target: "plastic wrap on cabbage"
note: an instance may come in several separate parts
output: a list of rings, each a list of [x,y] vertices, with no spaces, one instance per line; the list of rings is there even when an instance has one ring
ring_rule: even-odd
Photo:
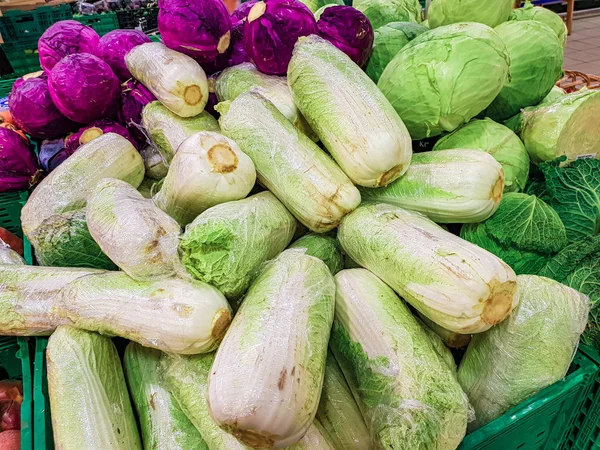
[[[119,113],[119,121],[128,128],[132,135],[139,144],[145,144],[147,139],[146,134],[141,130],[142,115],[142,111],[147,104],[156,100],[154,96],[149,90],[136,80],[131,79],[121,85],[121,107]]]
[[[579,338],[586,325],[589,308],[589,299],[573,289],[545,277],[521,275],[518,279],[520,295],[520,304],[508,319],[485,333],[473,336],[458,372],[458,379],[475,411],[475,421],[469,424],[469,429],[474,430],[486,424],[539,391],[563,378],[566,374],[578,345]]]
[[[162,156],[156,147],[150,145],[140,150],[140,154],[144,162],[145,170],[145,177],[154,180],[161,180],[168,174],[168,168]]]
[[[0,240],[0,264],[7,265],[22,265],[26,264],[26,263],[22,256],[11,248],[10,246],[1,239]]]
[[[497,26],[495,30],[505,44],[510,58],[510,79],[487,109],[486,114],[494,120],[505,120],[519,113],[522,108],[539,104],[563,75],[563,58],[564,48],[553,30],[542,22],[528,20],[526,21],[510,21]]]
[[[159,380],[158,369],[163,353],[157,350],[143,347],[135,343],[129,343],[125,350],[123,365],[129,390],[139,419],[141,436],[145,448],[149,449],[182,450],[209,450],[199,432],[182,411],[177,402],[165,388],[164,383]]]
[[[565,46],[567,42],[567,37],[568,31],[565,23],[561,17],[550,9],[533,5],[529,0],[526,0],[525,4],[523,7],[512,10],[510,16],[510,20],[519,21],[534,20],[545,24],[551,28],[555,32],[561,43]]]
[[[181,259],[189,273],[198,279],[215,286],[230,299],[238,299],[249,287],[251,279],[262,264],[282,252],[292,239],[296,226],[295,220],[280,202],[269,192],[263,192],[242,200],[220,204],[209,209],[200,215],[187,227],[180,244]]]
[[[510,129],[487,118],[483,120],[474,120],[453,132],[439,139],[432,150],[441,150],[462,148],[467,149],[479,149],[493,156],[501,165],[504,171],[504,192],[518,192],[524,189],[528,179],[530,163],[528,154],[522,142]]]
[[[9,192],[26,190],[35,185],[39,179],[41,175],[37,160],[27,141],[17,132],[5,127],[0,127],[0,160],[2,163],[0,166],[0,192]]]
[[[52,428],[55,442],[64,450],[73,450],[83,448],[99,450],[141,450],[142,448],[119,357],[116,349],[110,338],[71,327],[60,327],[49,339],[46,351],[49,401],[52,412]]]
[[[220,132],[219,124],[215,118],[205,111],[197,116],[188,118],[183,118],[178,116],[169,110],[159,102],[155,101],[150,103],[145,106],[142,112],[142,125],[148,134],[167,164],[170,163],[179,146],[185,139],[198,132],[205,131]]]
[[[365,15],[356,9],[350,6],[344,6],[332,5],[324,9],[319,18],[317,24],[318,35],[331,43],[342,51],[360,67],[364,67],[371,56],[374,37],[373,29],[369,21]]]
[[[373,274],[361,268],[340,271],[336,276],[336,306],[330,346],[340,366],[369,427],[376,448],[430,449],[447,450],[455,449],[465,435],[468,415],[468,401],[456,379],[454,371],[438,353],[436,346],[426,330],[421,326],[401,299],[385,284]]]
[[[135,280],[149,280],[154,278],[175,276],[185,273],[177,253],[180,231],[179,224],[159,208],[150,200],[146,199],[131,185],[123,181],[108,178],[103,180],[93,189],[88,197],[87,220],[90,233],[105,254],[120,268]]]
[[[348,178],[329,156],[307,137],[296,129],[274,105],[258,92],[250,91],[242,94],[229,105],[222,105],[220,123],[223,134],[235,141],[240,147],[254,162],[258,181],[278,198],[296,218],[314,232],[326,232],[336,227],[343,216],[357,207],[360,202],[360,194]]]
[[[106,272],[92,276],[85,276],[70,283],[62,288],[54,309],[58,317],[79,328],[111,336],[120,336],[145,346],[179,354],[194,354],[214,351],[225,334],[231,320],[231,310],[225,298],[217,289],[201,281],[173,278],[150,281],[135,281],[122,272]]]
[[[600,92],[595,90],[586,90],[571,94],[565,96],[557,102],[524,109],[519,115],[511,119],[506,124],[520,136],[533,163],[537,164],[544,161],[552,161],[564,155],[570,161],[580,158],[596,158],[600,151],[600,140],[594,138],[596,130],[600,130],[600,125],[597,119],[600,113]],[[587,130],[584,134],[580,130]]]
[[[357,404],[340,368],[332,353],[328,352],[325,368],[324,382],[316,418],[323,427],[333,442],[334,448],[348,450],[371,450],[371,445],[369,433]]]
[[[365,200],[387,203],[421,213],[438,223],[478,223],[490,217],[497,209],[501,201],[504,184],[504,176],[502,166],[490,155],[476,150],[455,149],[446,151],[416,153],[406,174],[385,187],[374,189],[361,188],[361,197]]]
[[[298,0],[265,0],[256,2],[248,14],[244,32],[244,45],[246,52],[250,59],[261,72],[273,75],[285,75],[291,58],[294,45],[299,37],[317,33],[316,21],[311,10]]]
[[[105,119],[97,120],[86,126],[79,129],[77,132],[70,135],[65,139],[65,150],[68,155],[72,155],[79,147],[104,134],[109,133],[115,133],[127,139],[133,145],[137,148],[137,143],[125,127],[111,120]]]
[[[284,447],[295,444],[304,436],[315,418],[323,381],[329,336],[335,305],[335,287],[332,275],[324,262],[299,250],[290,249],[283,252],[265,266],[253,282],[228,332],[218,350],[210,374],[208,392],[208,406],[212,417],[220,426],[251,447],[260,448]]]
[[[87,53],[93,55],[97,54],[97,47],[100,39],[97,33],[92,28],[74,20],[63,20],[55,23],[46,30],[41,36],[38,42],[38,49],[41,67],[46,71],[50,71],[63,57],[73,54],[82,53]]]
[[[285,77],[263,74],[251,63],[245,63],[225,69],[216,80],[215,91],[217,98],[220,102],[231,101],[235,100],[239,95],[254,88],[260,89],[261,94],[267,99],[291,122],[301,131],[314,141],[318,139],[294,103],[293,97]]]
[[[298,39],[288,71],[288,81],[296,104],[308,122],[341,168],[355,184],[371,187],[385,186],[399,177],[408,169],[412,153],[411,137],[398,114],[365,73],[342,52],[317,35]],[[368,116],[363,113],[369,111]]]
[[[58,110],[66,117],[74,122],[87,124],[97,119],[112,117],[116,117],[119,104],[120,84],[118,79],[108,64],[97,57],[89,54],[73,54],[65,57],[56,64],[50,73],[48,84],[51,97]]]
[[[126,55],[125,59],[127,67],[135,78],[141,82],[163,105],[180,117],[193,117],[202,113],[208,99],[208,90],[206,74],[199,64],[190,57],[170,49],[161,43],[152,42],[137,46]]]
[[[209,208],[218,204],[245,198],[254,186],[256,179],[256,172],[252,160],[231,140],[217,133],[211,132],[199,132],[186,139],[179,147],[169,167],[168,173],[162,183],[160,190],[153,198],[155,204],[173,218],[182,226],[189,224],[201,213]]]
[[[424,325],[423,326],[428,328],[440,338],[442,342],[442,344],[448,347],[460,349],[466,347],[469,343],[471,339],[471,335],[467,334],[462,334],[451,331],[441,327],[420,313],[419,317],[422,321]],[[452,357],[452,364],[455,368],[455,364]]]
[[[0,278],[3,282],[0,286],[0,334],[11,336],[41,336],[50,335],[56,327],[67,322],[56,315],[53,309],[58,302],[61,290],[69,283],[79,278],[103,272],[91,269],[55,268],[20,265],[0,265]]]
[[[33,137],[40,139],[53,139],[65,136],[70,131],[76,128],[75,124],[61,114],[54,104],[49,91],[47,76],[37,76],[24,79],[21,83],[14,85],[9,97],[8,105],[15,124]]]
[[[146,43],[152,42],[146,34],[139,30],[126,30],[118,29],[109,32],[100,38],[97,49],[97,55],[108,64],[120,80],[124,82],[131,78],[132,76],[125,63],[125,55],[136,46]]]
[[[218,56],[228,51],[231,37],[231,20],[225,4],[220,0],[196,0],[192,1],[180,0],[159,0],[158,30],[165,45],[172,49],[190,56],[202,64],[215,62]]]
[[[376,83],[378,82],[380,77],[384,70],[390,62],[402,48],[419,35],[428,30],[425,26],[412,22],[392,22],[374,30],[374,40],[372,53],[365,70],[368,76]]]
[[[388,65],[379,79],[378,86],[395,108],[415,140],[436,136],[445,131],[452,131],[468,121],[487,107],[496,97],[508,80],[510,59],[505,44],[494,30],[482,24],[472,23],[462,23],[437,28],[421,34],[405,46]]]
[[[92,268],[110,270],[116,270],[117,266],[104,254],[89,232],[86,220],[86,209],[79,209],[54,215],[43,221],[38,229],[36,242],[34,246],[36,259],[39,265],[58,267],[71,267]]]
[[[537,274],[547,261],[567,245],[567,235],[565,227],[558,214],[552,207],[536,196],[519,193],[509,193],[504,196],[496,213],[483,223],[463,225],[460,232],[461,237],[489,251],[499,257],[513,268],[517,274]]]
[[[421,23],[422,9],[419,0],[354,0],[351,5],[362,12],[370,20],[373,30],[392,22],[412,22]]]
[[[101,136],[84,145],[40,183],[30,196],[21,213],[21,220],[24,233],[32,243],[35,243],[35,233],[37,228],[47,219],[55,214],[79,209],[85,206],[88,194],[93,190],[101,179],[109,177],[120,179],[129,183],[135,187],[139,186],[144,176],[144,166],[142,158],[130,142],[118,135],[109,133]]]
[[[441,26],[464,22],[478,22],[489,26],[493,28],[508,20],[514,5],[514,0],[496,0],[492,1],[468,0],[436,0],[435,6],[432,1],[432,3],[428,10],[427,17],[429,25],[431,29]]]
[[[334,236],[314,233],[310,233],[301,237],[291,244],[288,248],[300,249],[304,249],[306,254],[319,258],[325,263],[334,275],[343,268],[343,256],[341,252],[339,244]]]
[[[338,239],[344,251],[355,261],[378,276],[421,313],[442,327],[463,334],[483,332],[506,318],[518,302],[516,275],[510,267],[494,255],[446,231],[424,216],[395,206],[378,203],[366,203],[344,218],[338,231]]]

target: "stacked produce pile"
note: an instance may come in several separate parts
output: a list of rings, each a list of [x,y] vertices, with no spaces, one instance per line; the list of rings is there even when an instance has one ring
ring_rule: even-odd
[[[425,27],[417,0],[356,0],[354,7],[287,0],[250,1],[229,16],[221,0],[161,0],[159,22],[163,43],[151,43],[141,32],[118,30],[100,38],[86,27],[67,21],[52,26],[39,41],[43,72],[17,81],[9,99],[13,120],[32,137],[44,140],[39,157],[48,175],[36,186],[22,212],[22,226],[40,266],[26,266],[16,257],[0,266],[0,335],[51,335],[46,355],[55,442],[63,449],[192,449],[290,448],[295,449],[455,449],[466,435],[565,375],[587,322],[590,305],[598,300],[600,197],[598,124],[600,92],[589,91],[568,95],[552,89],[562,73],[564,26],[557,16],[532,7],[511,14],[512,0],[490,2],[435,0]],[[131,340],[121,362],[110,336]],[[28,185],[38,170],[9,173]],[[413,153],[423,138],[436,143],[433,151]],[[458,369],[449,347],[467,347]],[[593,313],[586,338],[594,341],[597,325]],[[5,145],[2,150],[23,156],[28,151]]]

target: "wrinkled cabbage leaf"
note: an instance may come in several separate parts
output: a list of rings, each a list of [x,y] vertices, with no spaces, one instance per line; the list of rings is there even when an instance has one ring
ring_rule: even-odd
[[[537,274],[550,258],[567,245],[567,241],[565,228],[558,214],[544,201],[534,196],[520,193],[509,193],[504,196],[496,213],[486,221],[478,224],[466,224],[461,228],[460,237],[489,251],[499,257],[512,267],[517,274]]]

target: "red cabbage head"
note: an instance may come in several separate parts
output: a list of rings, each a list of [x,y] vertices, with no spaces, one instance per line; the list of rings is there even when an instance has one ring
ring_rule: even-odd
[[[77,127],[75,123],[63,116],[56,107],[51,97],[48,85],[48,79],[45,73],[40,72],[35,76],[24,77],[16,81],[8,99],[9,110],[16,125],[34,138],[45,139],[54,139],[65,135]]]
[[[93,29],[74,20],[64,20],[54,24],[43,33],[38,42],[38,49],[41,67],[46,71],[50,71],[63,57],[73,54],[82,53],[96,54],[99,41],[99,36]]]
[[[355,63],[361,67],[365,66],[371,56],[374,39],[374,32],[369,20],[363,13],[350,6],[346,6],[333,5],[325,8],[322,13],[317,23],[318,35],[331,43],[351,58]]]
[[[37,159],[24,138],[16,132],[6,127],[0,127],[0,169],[0,192],[7,192],[25,190],[36,183],[41,173],[38,164]]]
[[[97,55],[109,65],[120,80],[125,81],[132,77],[125,63],[125,55],[136,46],[153,41],[144,33],[138,30],[124,30],[118,29],[110,32],[100,38],[97,49]]]
[[[119,116],[120,123],[126,126],[136,140],[140,143],[146,142],[146,137],[141,130],[141,117],[144,106],[149,103],[156,100],[155,96],[144,86],[134,79],[128,81],[121,86],[121,106]]]
[[[262,73],[285,76],[295,43],[299,37],[316,34],[317,28],[314,16],[310,9],[298,0],[264,0],[256,2],[249,12],[244,31],[244,47],[249,58]]]
[[[68,155],[72,155],[79,147],[104,134],[109,133],[115,133],[120,135],[127,139],[137,148],[137,144],[127,129],[123,126],[111,120],[106,119],[102,119],[93,122],[88,126],[80,128],[76,133],[72,134],[65,139],[65,150]]]
[[[229,49],[231,37],[231,19],[228,11],[222,0],[159,0],[158,28],[163,42],[167,47],[193,57],[199,64],[207,64],[214,63],[219,55],[226,53]]]
[[[87,124],[101,118],[113,117],[117,114],[120,94],[120,82],[108,64],[97,57],[89,54],[74,54],[64,57],[50,72],[48,83],[51,97],[59,111],[66,117],[78,123]]]

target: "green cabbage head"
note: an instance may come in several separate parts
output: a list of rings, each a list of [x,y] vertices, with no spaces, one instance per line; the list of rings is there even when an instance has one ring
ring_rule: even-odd
[[[464,22],[478,22],[489,26],[494,27],[508,20],[510,14],[513,8],[514,0],[436,0],[432,2],[428,12],[428,20],[430,28],[434,28],[455,23]]]
[[[518,192],[523,190],[528,179],[530,163],[528,154],[523,143],[512,130],[487,118],[483,120],[474,120],[450,134],[443,137],[435,144],[433,150],[458,149],[478,149],[490,154],[501,164],[504,171],[505,182],[504,192]]]
[[[509,68],[509,57],[504,43],[495,31],[486,25],[475,23],[461,23],[441,27],[422,33],[403,48],[388,65],[379,79],[378,86],[399,114],[414,140],[436,136],[445,131],[452,131],[480,113],[494,100],[508,80]]]
[[[422,9],[419,0],[353,0],[352,6],[362,12],[369,20],[374,30],[382,26],[392,22],[404,21],[408,21],[420,23],[422,20]]]
[[[547,25],[556,33],[563,46],[566,45],[567,39],[567,28],[561,17],[549,9],[535,6],[528,0],[523,7],[513,10],[509,20],[521,21],[532,20],[538,21]]]
[[[522,108],[539,104],[543,100],[563,74],[564,49],[562,43],[553,30],[542,22],[529,20],[525,21],[508,21],[494,28],[505,44],[510,58],[510,81],[502,90],[486,111],[487,115],[497,121],[505,120],[519,113]]]

